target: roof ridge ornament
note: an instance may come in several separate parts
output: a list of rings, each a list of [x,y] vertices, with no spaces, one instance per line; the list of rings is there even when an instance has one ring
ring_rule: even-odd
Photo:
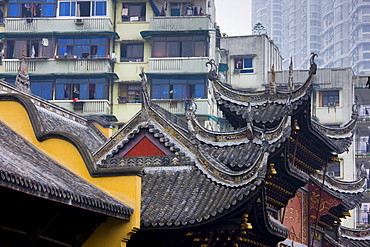
[[[358,113],[358,106],[356,102],[355,103],[354,105],[353,103],[352,110],[351,119],[355,120],[356,119],[357,119],[359,114]]]
[[[288,91],[292,91],[294,87],[293,71],[293,67],[292,56],[290,60],[289,70],[288,85]]]
[[[26,48],[24,45],[22,52],[22,56],[19,67],[15,82],[15,85],[17,89],[25,93],[31,94],[30,88],[30,84],[28,72],[28,66],[26,60],[25,62],[26,52]]]
[[[197,109],[197,106],[194,100],[194,98],[189,99],[185,100],[185,104],[186,110],[185,108],[185,113],[187,120],[191,120],[196,118],[196,114],[195,113]]]
[[[311,52],[310,65],[310,69],[309,74],[311,74],[315,75],[317,70],[317,65],[314,60],[315,57],[319,57],[317,56],[319,55],[313,52]]]
[[[271,68],[271,75],[270,88],[269,86],[270,92],[270,94],[274,99],[277,93],[276,76],[274,68],[274,63]]]
[[[214,81],[219,79],[218,76],[218,69],[214,59],[210,59],[206,64],[207,68],[209,64],[210,68],[210,69],[207,76],[210,81]]]
[[[140,76],[142,80],[141,82],[142,92],[142,111],[141,115],[143,123],[142,122],[143,127],[147,122],[149,120],[149,116],[148,109],[151,104],[151,102],[150,98],[148,94],[147,81],[147,77],[145,73],[144,68],[142,65],[140,68],[141,71]]]

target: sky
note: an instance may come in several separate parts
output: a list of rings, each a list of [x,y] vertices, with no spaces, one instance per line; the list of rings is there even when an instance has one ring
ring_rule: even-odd
[[[217,24],[220,28],[221,33],[225,33],[229,36],[248,35],[252,34],[251,13],[251,4],[252,0],[215,0],[216,8],[216,20]]]

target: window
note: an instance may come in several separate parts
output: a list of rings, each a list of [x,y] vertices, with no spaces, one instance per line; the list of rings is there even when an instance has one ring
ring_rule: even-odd
[[[62,56],[67,55],[73,55],[79,58],[92,58],[107,57],[108,51],[107,42],[108,44],[108,38],[104,36],[88,37],[79,37],[75,38],[71,37],[67,37],[59,38],[57,43],[58,47],[58,54]]]
[[[18,58],[22,57],[23,48],[26,47],[26,57],[36,58],[38,57],[49,58],[54,57],[54,50],[55,44],[54,39],[46,38],[39,38],[37,39],[28,39],[24,40],[16,39],[18,40],[8,39],[6,43],[6,52],[5,57],[9,59]]]
[[[9,0],[9,4],[8,15],[10,17],[14,17],[18,18],[23,17],[29,18],[36,17],[55,17],[56,15],[56,0],[47,0],[49,1],[38,0],[34,1],[30,0]],[[29,22],[33,21],[30,18]]]
[[[328,165],[327,172],[330,176],[335,177],[341,177],[340,170],[340,162],[336,161],[333,161],[329,164]]]
[[[361,136],[360,139],[360,150],[358,150],[362,153],[366,153],[370,152],[369,141],[369,137],[367,136]]]
[[[123,62],[143,62],[143,58],[144,44],[142,43],[129,43],[127,44],[121,44],[121,57],[120,61]]]
[[[192,10],[193,8],[193,3],[181,2],[177,2],[175,3],[171,2],[170,5],[170,10],[171,16],[179,16],[188,15],[192,15],[192,11],[188,13],[187,9],[188,10]]]
[[[339,106],[339,90],[332,90],[330,91],[320,91],[319,94],[319,98],[320,102],[319,103],[320,107],[326,107],[330,106],[334,107],[335,106]]]
[[[59,16],[73,16],[82,17],[99,16],[103,16],[107,15],[107,2],[105,1],[63,1],[59,2]]]
[[[142,93],[141,88],[141,84],[119,84],[119,97],[118,99],[120,104],[125,103],[140,103],[141,101],[141,95]]]
[[[253,58],[237,58],[239,59],[234,59],[235,69],[239,70],[239,73],[254,73],[253,64]]]
[[[203,57],[207,56],[208,52],[208,39],[206,35],[196,35],[192,36],[192,35],[187,36],[183,35],[181,36],[161,36],[153,37],[153,47],[152,52],[153,52],[152,56],[155,57]]]
[[[142,21],[146,21],[146,3],[144,2],[142,3],[123,3],[122,8],[122,20],[123,22]]]
[[[180,99],[201,98],[205,98],[205,81],[206,83],[205,77],[199,76],[183,77],[180,76],[176,77],[152,78],[151,82],[152,91],[151,89],[153,99]]]
[[[60,100],[83,99],[107,99],[107,86],[105,78],[65,78],[56,78],[56,94],[55,99]]]
[[[31,80],[30,83],[30,88],[32,93],[36,95],[45,99],[51,100],[53,97],[53,80],[46,80],[38,79],[36,80]]]

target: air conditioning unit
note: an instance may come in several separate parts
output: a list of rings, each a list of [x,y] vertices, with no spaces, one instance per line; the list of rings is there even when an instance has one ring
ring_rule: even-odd
[[[84,23],[84,19],[78,18],[79,19],[75,19],[75,24],[78,25],[83,25]]]
[[[234,74],[240,74],[240,69],[234,69]]]
[[[328,107],[335,107],[336,105],[336,103],[334,102],[328,102]]]

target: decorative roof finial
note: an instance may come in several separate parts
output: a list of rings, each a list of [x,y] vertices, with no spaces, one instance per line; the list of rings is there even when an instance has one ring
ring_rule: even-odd
[[[292,56],[290,60],[289,71],[288,86],[288,90],[291,91],[292,91],[294,87],[293,72],[293,67]]]
[[[185,101],[186,110],[185,108],[185,113],[187,120],[190,120],[195,118],[196,117],[195,113],[197,109],[197,106],[194,100],[194,98],[192,98]]]
[[[317,56],[319,55],[313,52],[311,52],[310,65],[310,69],[309,74],[316,74],[317,69],[317,65],[314,60],[315,57],[319,57]]]
[[[19,68],[18,73],[16,77],[15,84],[16,88],[25,93],[30,93],[30,84],[28,72],[28,66],[25,60],[26,54],[26,48],[25,45],[22,51],[22,59],[21,59]]]
[[[275,95],[276,93],[277,88],[276,87],[276,75],[274,69],[274,65],[272,65],[271,72],[271,76],[270,89],[270,93],[271,95]]]
[[[210,59],[206,64],[206,66],[210,65],[210,69],[208,75],[208,79],[211,81],[217,80],[218,78],[217,71],[217,67],[215,63],[214,59]]]
[[[141,117],[142,115],[142,121],[147,121],[149,117],[148,112],[148,107],[151,103],[151,101],[148,94],[147,85],[147,77],[144,71],[144,67],[141,66],[140,69],[141,71],[140,76],[142,80],[141,84],[142,90],[142,112]]]

